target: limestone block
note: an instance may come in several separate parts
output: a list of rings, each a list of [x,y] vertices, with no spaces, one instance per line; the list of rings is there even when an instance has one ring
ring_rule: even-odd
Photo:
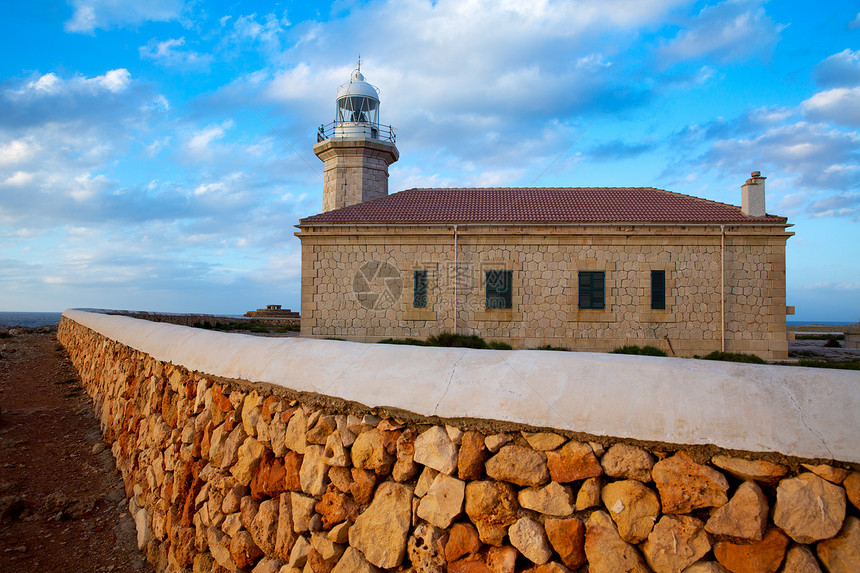
[[[327,478],[328,466],[325,462],[324,455],[324,447],[319,445],[307,445],[305,451],[305,455],[303,459],[299,475],[302,491],[313,496],[321,496],[325,491]]]
[[[550,474],[547,467],[547,455],[529,448],[509,445],[501,448],[498,453],[486,462],[485,469],[488,476],[496,480],[505,481],[522,486],[536,486],[546,484],[550,479]]]
[[[756,540],[760,540],[766,528],[769,509],[766,497],[759,486],[753,481],[746,481],[740,486],[735,494],[727,504],[715,510],[708,521],[706,527],[707,532],[717,535],[726,535],[734,537]]]
[[[405,485],[391,482],[385,482],[378,487],[370,505],[356,520],[349,532],[349,541],[351,546],[363,553],[365,558],[372,564],[382,568],[389,568],[397,566],[401,563],[405,554],[407,537],[411,523],[413,490]]]
[[[513,437],[508,434],[501,433],[492,435],[485,437],[485,445],[490,452],[495,453],[499,451],[501,447],[513,441]]]
[[[293,519],[293,513],[292,494],[288,493],[282,493],[278,499],[278,524],[277,528],[274,555],[283,560],[289,560],[294,546],[298,538]]]
[[[686,453],[680,452],[669,458],[659,462],[652,468],[652,476],[658,488],[664,513],[688,513],[694,509],[706,507],[720,507],[729,501],[726,494],[728,484],[724,476],[712,468],[695,463]]]
[[[627,542],[636,544],[646,539],[651,531],[660,513],[660,501],[655,493],[649,488],[638,481],[630,480],[608,483],[601,491],[602,501],[618,528],[619,535]]]
[[[352,547],[348,547],[334,568],[331,573],[380,573],[379,569],[367,561],[361,552]]]
[[[846,512],[846,499],[845,492],[842,488],[823,479],[812,473],[805,473],[793,478],[783,479],[777,488],[777,498],[774,509],[773,522],[798,543],[810,543],[835,536],[842,527]]]
[[[775,573],[783,560],[789,540],[778,528],[771,528],[766,532],[761,541],[750,543],[717,542],[714,548],[714,555],[721,565],[733,572],[750,572]]]
[[[465,490],[465,510],[471,521],[477,527],[481,541],[490,545],[501,546],[509,526],[516,522],[517,518],[518,505],[514,488],[509,484],[504,482],[484,481],[475,481],[467,484]]]
[[[446,560],[441,547],[445,535],[445,531],[426,523],[420,523],[415,528],[407,543],[407,553],[413,570],[417,573],[445,573]]]
[[[298,408],[290,419],[283,440],[286,448],[304,456],[307,445],[307,418],[303,408]]]
[[[584,481],[577,494],[576,503],[576,511],[582,511],[600,505],[601,501],[601,478],[590,478]]]
[[[350,457],[344,447],[339,431],[336,430],[331,433],[327,437],[323,454],[323,460],[326,465],[331,466],[345,467],[350,465]]]
[[[265,447],[260,442],[253,438],[247,437],[243,443],[238,449],[236,463],[230,468],[230,472],[241,485],[248,486],[262,458]]]
[[[476,528],[470,523],[455,523],[451,528],[447,542],[444,548],[444,558],[449,563],[457,560],[465,555],[474,554],[478,553],[482,545]]]
[[[637,480],[646,483],[651,481],[651,470],[656,460],[653,456],[642,448],[622,443],[616,443],[610,447],[600,460],[601,467],[606,474],[612,477]]]
[[[841,468],[837,468],[827,464],[821,464],[817,465],[813,464],[801,464],[804,468],[834,484],[842,484],[845,479],[849,474],[848,470]]]
[[[440,472],[427,492],[421,499],[417,512],[418,516],[435,526],[444,529],[448,528],[455,517],[462,512],[465,493],[466,482]]]
[[[778,573],[823,573],[815,557],[808,547],[800,545],[795,545],[788,550],[782,567]]]
[[[508,534],[512,545],[520,551],[526,558],[539,565],[547,562],[552,555],[552,548],[547,537],[543,526],[539,523],[527,517],[524,517],[517,520],[508,530]]]
[[[363,433],[359,434],[352,446],[351,451],[352,463],[354,467],[373,471],[379,475],[386,475],[390,473],[396,458],[392,454],[387,451],[385,437],[380,430],[374,428]]]
[[[275,499],[270,499],[260,503],[259,509],[251,524],[249,531],[254,542],[265,554],[274,555],[276,538],[279,521],[279,500]]]
[[[654,527],[642,547],[642,551],[649,566],[657,573],[676,573],[693,564],[705,555],[712,547],[704,528],[704,523],[697,519],[689,516],[680,516],[664,515]]]
[[[564,483],[601,476],[604,472],[598,460],[589,444],[574,441],[570,441],[559,449],[546,453],[548,468],[553,481]]]
[[[573,517],[564,519],[550,518],[545,521],[544,525],[549,542],[560,557],[563,563],[572,570],[576,570],[587,562],[584,548],[585,536],[585,525],[580,519]]]
[[[485,438],[481,433],[470,431],[464,434],[461,441],[458,457],[458,474],[460,479],[469,480],[476,480],[481,478],[484,472],[484,465],[488,456],[488,452],[485,446]]]
[[[539,451],[545,451],[554,450],[560,446],[565,442],[565,438],[557,434],[549,432],[540,432],[536,433],[526,432],[522,432],[523,436],[532,448]]]
[[[518,501],[521,507],[535,511],[549,516],[562,517],[571,515],[575,509],[570,488],[553,481],[544,487],[532,488],[525,488],[518,493]]]
[[[450,438],[447,431],[441,426],[434,426],[417,436],[414,443],[414,454],[413,458],[415,462],[432,468],[443,473],[450,475],[456,470],[458,459],[458,447]]]
[[[293,528],[296,533],[302,533],[310,531],[310,527],[311,521],[317,501],[315,498],[297,493],[291,493],[291,512],[293,524]]]
[[[259,422],[262,410],[263,397],[260,396],[256,390],[248,394],[242,404],[241,417],[242,424],[246,434],[251,437],[257,438],[257,423]]]
[[[621,538],[611,517],[605,511],[594,511],[586,522],[585,551],[589,567],[589,573],[651,573],[635,546],[628,543]]]
[[[819,559],[829,573],[850,573],[860,571],[860,519],[851,516],[846,519],[843,527],[838,536],[820,542],[817,546],[817,553]]]

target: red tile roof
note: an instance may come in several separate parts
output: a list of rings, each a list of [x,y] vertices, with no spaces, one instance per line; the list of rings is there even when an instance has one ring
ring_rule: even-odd
[[[614,223],[785,223],[788,219],[771,215],[756,218],[743,215],[740,207],[653,188],[449,188],[445,189],[410,189],[381,198],[305,218],[300,221],[301,225],[317,224],[410,223],[577,223],[599,222]]]

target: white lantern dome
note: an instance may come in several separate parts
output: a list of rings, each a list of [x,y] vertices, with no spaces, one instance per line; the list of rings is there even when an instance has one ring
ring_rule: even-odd
[[[364,76],[358,69],[352,72],[349,81],[338,88],[336,100],[335,137],[368,137],[376,139],[379,135],[379,98],[378,89],[366,81]]]

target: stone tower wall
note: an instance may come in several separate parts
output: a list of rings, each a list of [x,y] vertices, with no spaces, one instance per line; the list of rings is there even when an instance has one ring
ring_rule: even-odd
[[[323,213],[329,211],[375,199],[388,196],[388,167],[398,159],[399,153],[393,144],[369,138],[332,138],[319,143],[314,148],[314,152],[324,163]]]

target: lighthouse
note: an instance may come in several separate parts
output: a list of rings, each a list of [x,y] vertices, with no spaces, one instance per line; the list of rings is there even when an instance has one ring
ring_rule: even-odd
[[[380,103],[378,89],[367,81],[361,72],[359,67],[353,71],[349,80],[338,88],[335,104],[335,117],[333,122],[320,126],[314,152],[324,163],[324,182],[322,211],[326,212],[388,195],[388,167],[399,159],[399,153],[396,147],[393,127],[379,123],[379,109]]]

